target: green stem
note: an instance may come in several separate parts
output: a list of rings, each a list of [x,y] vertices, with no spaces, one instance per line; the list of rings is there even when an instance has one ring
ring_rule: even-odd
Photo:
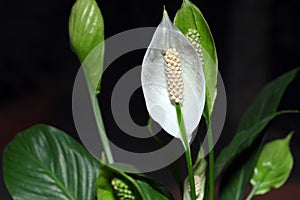
[[[149,132],[153,138],[159,145],[163,146],[163,142],[155,135],[157,134],[154,134],[154,132],[152,128],[152,118],[149,118],[147,123],[147,127]]]
[[[214,176],[215,178],[214,169],[214,156],[213,139],[212,131],[211,127],[210,120],[208,120],[206,121],[208,133],[208,137],[209,151],[210,149],[209,156],[209,194],[210,200],[214,200]]]
[[[259,184],[256,184],[252,189],[248,196],[247,196],[246,200],[251,200],[255,195],[256,191],[259,186]]]
[[[191,190],[191,198],[192,200],[196,200],[195,184],[194,177],[194,173],[193,169],[191,153],[190,148],[187,137],[187,135],[185,127],[180,104],[176,104],[176,107],[177,119],[180,130],[181,136],[185,150],[185,153],[188,170],[190,186]]]
[[[95,100],[94,105],[94,111],[97,124],[97,126],[100,137],[103,147],[106,157],[108,164],[112,164],[114,162],[111,150],[109,145],[109,141],[107,137],[103,122],[101,113],[97,100]]]

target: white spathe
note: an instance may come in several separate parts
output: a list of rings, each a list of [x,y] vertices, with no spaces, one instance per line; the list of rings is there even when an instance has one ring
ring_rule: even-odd
[[[184,93],[183,102],[181,106],[189,143],[192,137],[192,132],[195,130],[199,123],[203,112],[205,101],[205,80],[202,65],[196,51],[186,37],[173,25],[165,10],[163,19],[157,28],[143,60],[141,78],[143,91],[147,109],[152,119],[159,123],[164,130],[173,136],[181,139],[181,136],[177,120],[176,109],[174,105],[170,100],[168,91],[166,74],[165,72],[164,53],[170,48],[175,48],[179,54],[182,65],[184,88]]]

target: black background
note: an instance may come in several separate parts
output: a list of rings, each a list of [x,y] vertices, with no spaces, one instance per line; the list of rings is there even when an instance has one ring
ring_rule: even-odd
[[[0,47],[0,120],[1,152],[6,144],[16,133],[37,123],[47,123],[62,129],[78,139],[72,118],[71,101],[72,87],[78,69],[80,65],[75,55],[71,52],[68,37],[68,18],[73,1],[52,0],[48,1],[28,0],[30,1],[2,1],[0,8]],[[224,130],[216,148],[217,153],[232,137],[240,117],[261,89],[263,85],[281,74],[300,65],[300,48],[300,2],[296,0],[281,1],[277,0],[232,0],[224,1],[210,0],[192,1],[201,9],[209,24],[216,43],[219,61],[219,69],[223,77],[227,94],[227,117]],[[137,27],[158,26],[162,16],[162,8],[164,3],[172,19],[181,4],[181,0],[121,1],[111,0],[98,2],[101,9],[105,23],[105,32],[106,38],[123,31]],[[117,143],[128,144],[125,137],[118,138],[118,132],[110,116],[109,104],[112,87],[119,77],[132,67],[142,62],[144,51],[140,50],[123,56],[115,62],[104,76],[102,84],[104,93],[100,95],[105,124],[112,133],[110,137]],[[268,136],[267,140],[282,137],[292,129],[296,131],[292,144],[292,150],[296,157],[294,170],[288,183],[294,183],[300,181],[300,175],[296,170],[300,164],[300,148],[299,144],[300,134],[300,120],[299,115],[286,115],[273,120],[267,130]],[[280,109],[299,109],[300,96],[299,91],[300,82],[298,76],[296,81],[290,86],[280,105]],[[147,117],[141,89],[134,94],[130,108],[132,116],[137,123],[146,124]],[[173,188],[173,181],[166,174],[164,178],[164,171],[160,171],[151,174]],[[154,146],[147,147],[147,142],[140,141],[138,146],[134,144],[135,152],[143,152]],[[9,199],[1,177],[0,192],[2,199]]]

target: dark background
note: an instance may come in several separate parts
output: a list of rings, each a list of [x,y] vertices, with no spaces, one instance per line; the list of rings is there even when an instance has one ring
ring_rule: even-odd
[[[74,79],[80,65],[76,57],[70,50],[68,35],[68,18],[73,1],[52,0],[48,1],[28,0],[30,1],[2,1],[0,8],[0,22],[1,26],[0,37],[1,50],[0,77],[0,147],[1,155],[5,146],[14,136],[18,132],[38,123],[44,123],[53,125],[69,133],[77,139],[76,130],[73,123],[71,105],[71,96]],[[217,46],[219,62],[219,69],[223,77],[226,89],[228,102],[226,123],[221,138],[216,147],[217,154],[232,137],[240,117],[261,89],[263,85],[281,74],[300,65],[300,2],[296,0],[239,0],[218,1],[214,0],[194,0],[193,2],[201,9],[209,24]],[[121,1],[111,0],[99,2],[105,22],[105,32],[106,38],[123,31],[134,28],[159,25],[162,15],[162,7],[164,3],[172,19],[181,4],[181,0]],[[112,67],[104,76],[102,85],[105,92],[101,100],[105,123],[108,128],[108,132],[112,131],[116,134],[113,128],[108,107],[110,95],[113,85],[122,74],[137,64],[141,64],[143,57],[144,51],[137,51],[122,57],[115,62]],[[268,140],[285,136],[292,129],[297,131],[292,141],[292,150],[295,156],[295,167],[287,184],[291,185],[300,184],[300,173],[296,170],[300,165],[300,119],[299,115],[286,115],[273,120],[268,129]],[[279,108],[299,109],[300,96],[299,91],[300,82],[298,76],[296,81],[289,87]],[[141,123],[146,123],[145,108],[141,90],[136,93],[132,99],[137,107],[131,109],[133,118]],[[163,170],[151,174],[173,188],[173,182]],[[0,193],[2,200],[10,199],[4,187],[1,169]],[[145,150],[145,142],[135,146],[137,152]],[[117,137],[111,135],[115,142]]]

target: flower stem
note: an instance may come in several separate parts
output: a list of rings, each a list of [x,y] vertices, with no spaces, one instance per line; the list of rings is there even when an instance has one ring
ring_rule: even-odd
[[[214,200],[214,180],[215,176],[214,171],[214,156],[213,139],[212,131],[211,127],[210,120],[206,120],[206,123],[208,132],[208,136],[209,152],[209,194],[210,200]]]
[[[180,104],[176,104],[176,107],[177,119],[180,130],[181,135],[183,143],[185,149],[185,153],[188,170],[190,186],[191,190],[191,198],[192,200],[196,200],[195,183],[194,178],[194,174],[192,160],[190,148],[187,137],[187,135],[185,127]]]
[[[259,186],[259,184],[258,184],[254,186],[249,194],[246,199],[247,200],[251,200],[255,195],[256,191]]]
[[[164,144],[163,143],[157,136],[158,135],[154,134],[154,132],[152,128],[152,118],[149,118],[147,123],[147,127],[149,132],[153,138],[157,143],[163,147]]]
[[[101,113],[97,100],[95,100],[93,110],[94,108],[95,119],[96,117],[97,126],[99,133],[100,137],[103,147],[108,164],[112,164],[114,162],[111,150],[109,145],[109,141],[107,137],[103,122],[102,116]]]

